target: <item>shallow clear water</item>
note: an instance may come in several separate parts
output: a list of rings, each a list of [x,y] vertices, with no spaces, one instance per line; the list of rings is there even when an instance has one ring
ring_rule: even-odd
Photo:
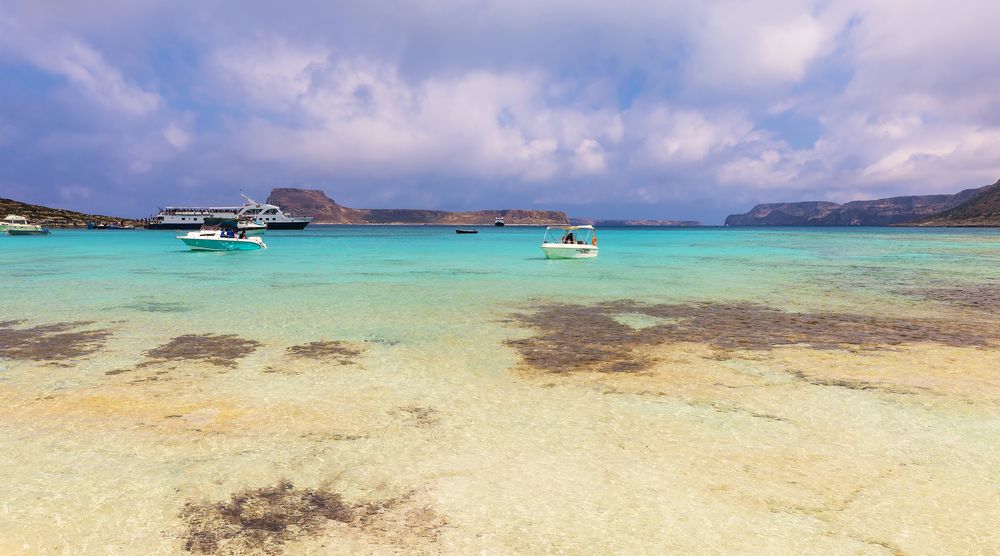
[[[600,229],[600,256],[595,260],[547,261],[539,252],[540,228],[482,228],[478,235],[456,235],[451,227],[313,227],[300,232],[268,232],[266,252],[191,253],[168,231],[57,231],[47,237],[0,237],[0,321],[25,319],[10,330],[80,320],[109,333],[95,351],[60,362],[9,351],[0,363],[0,552],[172,553],[185,551],[185,503],[226,501],[234,493],[288,480],[304,488],[329,488],[354,501],[410,496],[389,525],[328,523],[322,531],[283,538],[277,548],[291,552],[601,553],[744,552],[980,553],[1000,550],[1000,537],[989,521],[1000,498],[1000,359],[994,346],[914,341],[886,348],[822,350],[799,345],[721,354],[709,341],[644,347],[658,363],[640,373],[552,373],[524,367],[509,341],[537,334],[516,315],[558,302],[586,304],[630,300],[643,304],[709,303],[724,307],[748,303],[781,310],[995,325],[993,286],[1000,285],[1000,232],[989,230],[891,229]],[[233,335],[260,343],[231,367],[193,359],[159,360],[147,353],[181,335]],[[292,357],[287,348],[316,341],[344,341],[361,352],[348,362]],[[620,322],[637,330],[656,323],[645,315],[622,315]],[[416,506],[432,515],[422,527],[411,524]]]

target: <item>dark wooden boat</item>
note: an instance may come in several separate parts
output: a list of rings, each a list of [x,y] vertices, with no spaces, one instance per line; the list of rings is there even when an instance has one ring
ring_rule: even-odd
[[[455,230],[456,234],[477,234],[479,230],[471,229],[457,229]]]

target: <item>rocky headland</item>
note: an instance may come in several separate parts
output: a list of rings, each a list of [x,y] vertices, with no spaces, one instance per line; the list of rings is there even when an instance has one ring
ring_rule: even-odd
[[[274,188],[266,201],[279,206],[293,214],[313,217],[316,224],[411,224],[434,225],[493,225],[496,217],[502,217],[506,225],[551,225],[568,224],[569,220],[564,211],[514,209],[485,210],[458,212],[418,209],[361,209],[345,207],[330,199],[322,190],[291,188]]]
[[[1000,221],[997,215],[998,200],[981,202],[976,201],[993,188],[997,191],[996,197],[1000,200],[1000,187],[995,185],[963,190],[956,194],[904,196],[872,200],[854,201],[843,204],[821,201],[758,204],[747,213],[730,215],[724,223],[728,226],[874,226],[909,225],[999,225]],[[994,224],[974,223],[961,223],[961,222],[994,222]],[[989,206],[993,207],[993,217],[989,216]],[[947,220],[939,220],[947,214]]]
[[[919,220],[909,225],[929,226],[996,227],[1000,226],[1000,179],[992,185],[980,189],[976,195],[962,204],[927,218]]]

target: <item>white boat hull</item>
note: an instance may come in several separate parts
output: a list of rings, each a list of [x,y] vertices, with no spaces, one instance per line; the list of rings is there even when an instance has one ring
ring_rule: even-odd
[[[552,243],[543,243],[541,247],[543,254],[549,259],[570,259],[593,258],[598,256],[598,248],[593,245],[570,244]]]
[[[238,251],[268,249],[266,245],[262,239],[258,237],[249,237],[245,239],[235,238],[221,238],[216,231],[215,235],[198,232],[193,232],[183,236],[177,237],[192,250],[197,251]]]
[[[15,227],[7,230],[7,234],[12,236],[33,235],[49,235],[50,231],[46,228],[36,227]]]

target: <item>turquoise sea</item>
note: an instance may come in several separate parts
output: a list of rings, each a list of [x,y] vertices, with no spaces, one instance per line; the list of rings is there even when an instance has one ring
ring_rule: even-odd
[[[571,553],[983,553],[1000,551],[1000,535],[992,522],[1000,497],[1000,231],[975,229],[851,228],[627,228],[598,230],[600,255],[594,260],[546,261],[539,248],[542,228],[482,227],[478,235],[456,235],[450,227],[313,226],[303,231],[268,231],[264,252],[190,253],[173,232],[56,230],[48,237],[0,237],[0,474],[0,553]],[[318,493],[345,504],[341,514],[317,503]]]

